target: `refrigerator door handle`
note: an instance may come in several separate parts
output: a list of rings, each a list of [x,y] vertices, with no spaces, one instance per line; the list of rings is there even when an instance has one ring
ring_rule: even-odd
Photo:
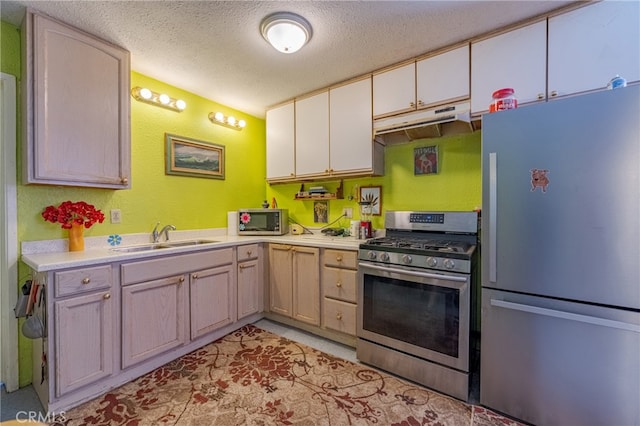
[[[491,305],[496,307],[547,316],[568,320],[592,324],[600,326],[619,329],[633,332],[640,333],[640,325],[590,316],[555,310],[551,309],[505,301],[501,300],[491,299]]]
[[[489,249],[489,281],[495,283],[497,280],[497,232],[496,228],[497,222],[497,152],[489,153],[489,237]]]

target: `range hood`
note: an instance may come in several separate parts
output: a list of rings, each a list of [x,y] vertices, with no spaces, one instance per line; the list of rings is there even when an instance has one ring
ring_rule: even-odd
[[[470,102],[466,101],[436,108],[417,111],[399,115],[374,120],[373,127],[374,138],[386,144],[406,142],[417,139],[430,138],[473,132],[479,123],[472,122],[470,114]]]

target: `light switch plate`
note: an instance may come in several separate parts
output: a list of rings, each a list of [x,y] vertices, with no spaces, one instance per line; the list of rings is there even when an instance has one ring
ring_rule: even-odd
[[[121,223],[121,210],[119,209],[111,209],[110,212],[110,221],[112,224],[116,224]]]

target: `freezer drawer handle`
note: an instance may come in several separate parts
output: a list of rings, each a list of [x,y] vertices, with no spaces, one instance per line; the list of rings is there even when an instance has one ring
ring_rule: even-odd
[[[606,327],[615,328],[640,333],[640,325],[633,324],[612,320],[560,311],[510,302],[499,300],[491,299],[491,305],[502,308],[521,311],[536,314],[592,324]]]

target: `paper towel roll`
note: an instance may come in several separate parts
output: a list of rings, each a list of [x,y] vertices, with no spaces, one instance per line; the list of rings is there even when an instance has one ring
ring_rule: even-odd
[[[236,211],[229,211],[227,214],[227,235],[230,236],[234,236],[238,235],[238,212]]]

